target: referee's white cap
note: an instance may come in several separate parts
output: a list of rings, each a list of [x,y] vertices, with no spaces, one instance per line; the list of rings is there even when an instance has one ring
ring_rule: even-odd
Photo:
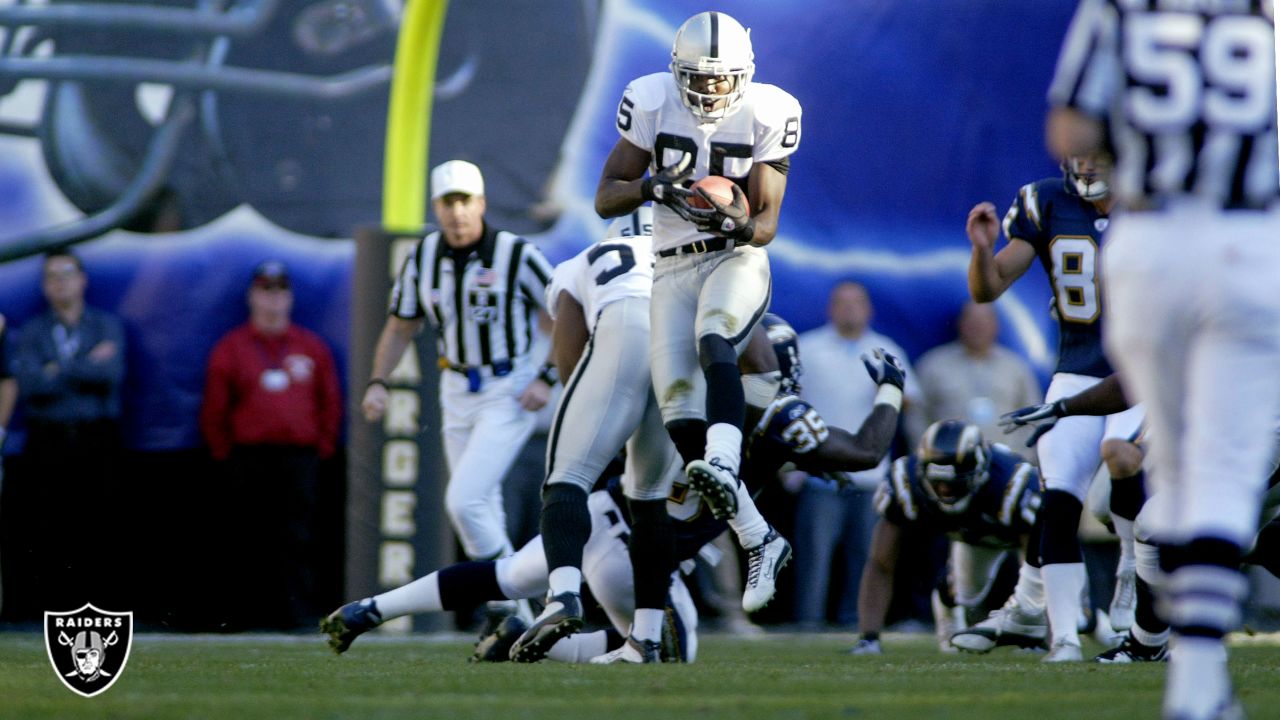
[[[475,164],[461,160],[450,160],[439,165],[432,170],[430,179],[432,191],[431,196],[433,200],[449,194],[458,193],[469,195],[484,195],[484,181],[480,170]]]

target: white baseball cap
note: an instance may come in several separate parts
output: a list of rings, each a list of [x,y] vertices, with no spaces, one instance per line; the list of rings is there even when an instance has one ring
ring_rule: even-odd
[[[432,191],[431,196],[433,200],[452,193],[460,193],[468,195],[484,195],[484,182],[480,169],[475,165],[469,162],[461,160],[452,160],[440,164],[432,170],[430,180]]]

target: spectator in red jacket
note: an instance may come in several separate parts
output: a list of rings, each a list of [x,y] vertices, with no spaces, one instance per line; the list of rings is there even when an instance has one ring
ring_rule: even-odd
[[[250,605],[229,610],[237,615],[231,622],[249,626],[294,627],[312,620],[317,613],[312,606],[315,559],[313,544],[319,461],[335,454],[343,405],[333,354],[320,336],[290,321],[294,298],[286,265],[271,260],[256,267],[248,293],[249,321],[227,333],[215,346],[209,360],[205,395],[199,423],[212,455],[224,471],[222,490],[230,501],[228,512],[234,540],[227,545],[230,557],[247,581],[236,596],[250,598]]]

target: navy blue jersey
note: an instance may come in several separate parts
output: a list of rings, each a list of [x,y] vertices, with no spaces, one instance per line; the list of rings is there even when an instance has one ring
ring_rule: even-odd
[[[785,464],[791,462],[803,469],[805,457],[828,439],[830,432],[824,420],[808,402],[795,395],[779,394],[770,404],[754,427],[750,428],[744,440],[743,457],[743,479],[753,488],[763,484]]]
[[[1093,204],[1067,191],[1062,177],[1043,179],[1022,187],[1003,221],[1004,233],[1008,239],[1018,238],[1032,245],[1049,278],[1054,295],[1053,309],[1059,325],[1059,348],[1056,372],[1078,374],[1102,378],[1112,373],[1111,368],[1103,353],[1101,340],[1102,298],[1099,281],[1100,249],[1108,218],[1099,212]]]
[[[877,511],[887,520],[902,527],[919,526],[942,532],[969,544],[999,549],[1014,549],[1020,547],[1021,538],[1030,532],[1041,502],[1040,482],[1037,469],[1003,444],[993,444],[988,447],[991,455],[987,480],[972,497],[963,513],[945,513],[926,493],[919,475],[919,464],[914,454],[900,458],[893,464],[890,476],[877,490],[875,500]]]

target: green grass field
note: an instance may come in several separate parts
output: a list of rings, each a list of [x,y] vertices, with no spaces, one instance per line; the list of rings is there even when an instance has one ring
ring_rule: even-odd
[[[705,636],[696,665],[601,667],[557,665],[467,664],[471,646],[464,641],[362,639],[342,658],[330,654],[321,638],[253,636],[216,637],[144,635],[136,639],[125,672],[108,692],[88,700],[66,690],[54,675],[39,634],[0,633],[0,718],[344,718],[608,719],[727,718],[947,718],[1020,719],[1077,718],[1131,720],[1156,717],[1164,666],[1043,665],[1037,655],[1003,649],[986,656],[940,655],[928,636],[888,636],[883,657],[844,656],[849,635],[768,635],[761,639]],[[1280,702],[1280,647],[1253,646],[1233,648],[1233,676],[1251,718],[1274,717]]]

